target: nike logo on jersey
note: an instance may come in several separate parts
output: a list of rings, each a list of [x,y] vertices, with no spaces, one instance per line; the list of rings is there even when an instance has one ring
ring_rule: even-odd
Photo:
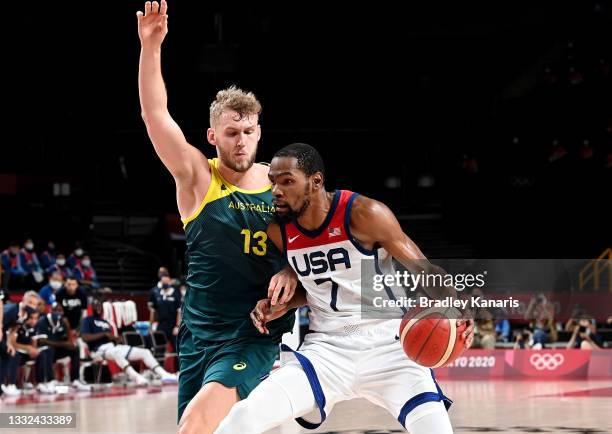
[[[288,240],[289,243],[291,243],[297,239],[297,238],[301,236],[299,234],[293,237],[290,237]]]

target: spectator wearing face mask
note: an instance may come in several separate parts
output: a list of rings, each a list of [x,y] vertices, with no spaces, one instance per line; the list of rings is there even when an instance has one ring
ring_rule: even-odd
[[[8,396],[17,396],[21,394],[21,390],[16,387],[17,373],[19,365],[19,358],[15,344],[17,331],[25,322],[28,316],[38,312],[38,307],[40,300],[39,295],[34,291],[27,291],[24,295],[22,301],[16,304],[12,304],[4,307],[3,318],[3,338],[0,342],[0,383],[2,392]]]
[[[156,330],[164,332],[168,340],[172,343],[174,351],[176,351],[176,339],[181,319],[180,314],[180,310],[182,298],[180,293],[176,288],[172,286],[172,281],[169,275],[164,275],[161,280],[161,287],[150,302],[151,316],[151,323],[157,321],[157,325]]]
[[[34,250],[34,244],[31,239],[27,239],[24,243],[24,247],[21,252],[25,262],[24,264],[24,268],[26,272],[25,281],[25,287],[30,289],[38,287],[43,281],[43,270],[38,257]]]
[[[61,273],[56,271],[50,275],[48,284],[42,287],[39,293],[40,297],[44,300],[46,306],[51,306],[55,305],[56,301],[56,292],[60,290],[63,285],[63,277]]]
[[[47,359],[48,365],[44,372],[52,372],[53,363],[66,357],[70,357],[70,379],[74,388],[79,391],[91,391],[92,387],[82,382],[79,378],[80,364],[79,349],[75,339],[72,339],[72,333],[67,319],[63,317],[60,312],[53,311],[41,316],[36,326],[37,342],[38,346],[49,346],[50,358]]]
[[[91,260],[89,255],[84,254],[79,266],[78,264],[73,270],[74,277],[78,280],[83,287],[86,288],[98,289],[100,286],[97,278],[97,274],[91,264]]]
[[[167,268],[162,266],[158,270],[157,277],[158,275],[158,281],[154,287],[149,290],[149,298],[147,303],[150,313],[150,324],[153,324],[155,321],[155,310],[153,305],[158,293],[162,287],[163,283],[162,282],[162,278],[170,276]]]
[[[55,263],[45,270],[48,276],[49,276],[55,272],[61,273],[64,280],[73,275],[72,270],[67,266],[67,262],[65,257],[63,254],[59,253],[56,258]]]
[[[13,241],[9,244],[9,248],[3,251],[0,255],[3,269],[2,282],[2,288],[7,289],[22,289],[26,275],[25,260],[20,250],[19,242]]]
[[[46,394],[51,394],[55,393],[55,388],[52,359],[52,355],[47,346],[39,346],[37,341],[38,337],[36,330],[36,324],[39,322],[40,312],[34,312],[28,315],[24,323],[16,329],[15,338],[13,342],[19,357],[19,365],[22,366],[27,362],[32,360],[35,364],[35,370],[37,385],[36,389],[41,393]]]
[[[57,253],[55,245],[53,241],[49,241],[46,249],[41,255],[40,261],[42,266],[45,271],[54,264],[55,264],[56,260]]]
[[[82,258],[84,254],[84,250],[80,244],[77,244],[75,249],[71,255],[69,257],[67,261],[67,264],[70,269],[74,269],[77,265],[80,265]]]

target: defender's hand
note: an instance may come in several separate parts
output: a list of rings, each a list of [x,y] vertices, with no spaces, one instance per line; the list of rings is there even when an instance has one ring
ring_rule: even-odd
[[[286,304],[293,297],[298,281],[297,275],[289,265],[271,278],[268,290],[268,296],[271,301],[271,305],[274,306],[278,304]],[[282,296],[279,298],[282,291]]]
[[[151,2],[147,1],[145,4],[145,12],[137,11],[138,26],[138,32],[142,47],[146,46],[156,48],[160,47],[168,31],[168,25],[167,4],[166,0],[161,0],[161,5],[156,1]]]
[[[258,301],[255,307],[250,314],[251,319],[254,325],[261,334],[269,334],[269,331],[266,326],[267,323],[280,317],[288,311],[288,304],[277,304],[273,307],[269,298]]]

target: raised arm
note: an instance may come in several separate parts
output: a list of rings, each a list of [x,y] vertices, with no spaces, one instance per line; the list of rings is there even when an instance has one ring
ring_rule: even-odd
[[[141,48],[139,68],[139,91],[142,116],[149,136],[159,157],[176,181],[181,215],[185,217],[198,206],[197,198],[193,197],[194,187],[199,183],[204,183],[201,189],[207,188],[211,176],[208,162],[202,153],[188,143],[183,133],[168,111],[166,90],[161,71],[161,47],[168,30],[167,2],[162,0],[161,5],[156,2],[145,2],[145,12],[137,11],[138,27],[138,32],[141,43]]]

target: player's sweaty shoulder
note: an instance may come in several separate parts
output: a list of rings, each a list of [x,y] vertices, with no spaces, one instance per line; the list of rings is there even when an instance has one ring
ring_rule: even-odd
[[[364,224],[371,224],[372,219],[376,220],[382,217],[389,210],[383,203],[365,196],[359,194],[354,201],[351,208],[351,225],[352,227],[354,222],[356,226],[360,226]]]
[[[355,237],[365,243],[370,242],[377,241],[377,231],[381,226],[386,224],[387,219],[390,212],[389,208],[383,203],[365,196],[359,195],[354,201],[351,208],[350,223],[350,229]]]

